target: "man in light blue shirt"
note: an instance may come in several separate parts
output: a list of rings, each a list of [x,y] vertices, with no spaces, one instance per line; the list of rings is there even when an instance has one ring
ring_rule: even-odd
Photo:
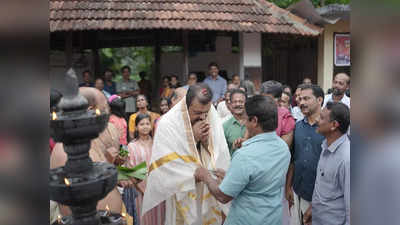
[[[347,131],[350,123],[350,110],[345,104],[337,102],[328,102],[326,106],[323,110],[320,116],[319,126],[317,131],[325,137],[325,139],[322,144],[322,150],[318,164],[314,191],[312,197],[312,203],[304,215],[304,224],[308,224],[312,221],[313,225],[350,225],[350,141],[347,135]]]
[[[196,180],[206,183],[211,194],[219,201],[225,204],[232,200],[232,204],[224,225],[282,225],[282,201],[286,176],[290,160],[290,153],[287,145],[275,132],[278,123],[277,108],[276,104],[273,99],[267,96],[262,96],[258,95],[251,98],[246,102],[245,106],[248,117],[246,124],[246,128],[250,138],[242,144],[241,148],[234,152],[230,168],[225,175],[225,171],[218,169],[214,173],[218,180],[213,179],[207,169],[201,167],[196,170],[194,175]]]
[[[215,106],[220,100],[222,100],[227,89],[227,81],[218,74],[219,72],[219,68],[217,64],[213,62],[209,64],[209,76],[205,78],[203,82],[207,84],[211,89],[213,93],[213,97],[212,101]]]

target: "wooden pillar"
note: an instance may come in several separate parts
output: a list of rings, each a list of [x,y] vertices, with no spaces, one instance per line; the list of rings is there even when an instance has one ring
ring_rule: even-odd
[[[153,87],[154,87],[153,92],[153,97],[152,95],[153,100],[152,102],[154,103],[153,106],[158,106],[160,95],[159,97],[159,93],[161,78],[161,47],[159,37],[159,31],[155,31],[154,34],[154,58],[155,56],[154,64],[155,62],[154,69],[154,77],[153,82],[154,80]]]
[[[182,84],[186,84],[188,79],[189,69],[189,61],[188,57],[189,47],[188,32],[187,30],[183,30],[182,32],[183,48],[183,73]]]
[[[72,31],[70,31],[66,33],[65,48],[66,66],[67,70],[73,66],[73,33]]]
[[[100,71],[100,60],[99,53],[97,48],[93,48],[91,49],[93,60],[92,70],[93,72],[93,78],[99,78],[97,77],[101,76]]]
[[[93,73],[93,77],[96,78],[100,76],[99,71],[100,73],[100,59],[98,49],[98,36],[97,31],[94,36],[94,44],[91,50],[92,54],[93,61],[92,68]]]
[[[240,56],[239,63],[239,75],[241,80],[244,80],[245,76],[244,71],[244,42],[243,33],[241,32],[239,32],[239,58]]]

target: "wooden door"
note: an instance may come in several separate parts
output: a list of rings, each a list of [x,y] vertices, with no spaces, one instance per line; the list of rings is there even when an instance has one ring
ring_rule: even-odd
[[[282,35],[265,35],[263,35],[262,48],[263,48],[262,55],[262,67],[263,81],[271,80],[275,80],[288,85],[294,89],[299,85],[306,76],[312,79],[313,83],[317,83],[317,68],[318,42],[317,38],[307,38],[301,37],[299,38]]]

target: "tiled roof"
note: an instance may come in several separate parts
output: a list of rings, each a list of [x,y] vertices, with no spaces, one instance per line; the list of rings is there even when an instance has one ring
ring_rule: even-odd
[[[321,28],[309,24],[304,20],[279,7],[265,0],[143,0],[103,0],[80,0],[76,1],[72,0],[50,0],[50,14],[49,19],[51,32],[75,30],[113,30],[162,29],[212,30],[274,33],[293,34],[311,36],[319,35]]]

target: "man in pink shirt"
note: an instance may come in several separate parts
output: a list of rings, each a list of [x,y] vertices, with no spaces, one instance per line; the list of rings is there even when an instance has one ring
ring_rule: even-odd
[[[278,104],[280,97],[281,99],[282,93],[282,86],[279,82],[272,80],[263,83],[261,87],[261,94],[265,96],[269,96],[273,98],[275,101],[278,107],[278,126],[276,130],[278,136],[279,136],[288,144],[289,148],[291,147],[293,140],[293,132],[295,125],[295,121],[289,110],[287,108],[281,107]]]

